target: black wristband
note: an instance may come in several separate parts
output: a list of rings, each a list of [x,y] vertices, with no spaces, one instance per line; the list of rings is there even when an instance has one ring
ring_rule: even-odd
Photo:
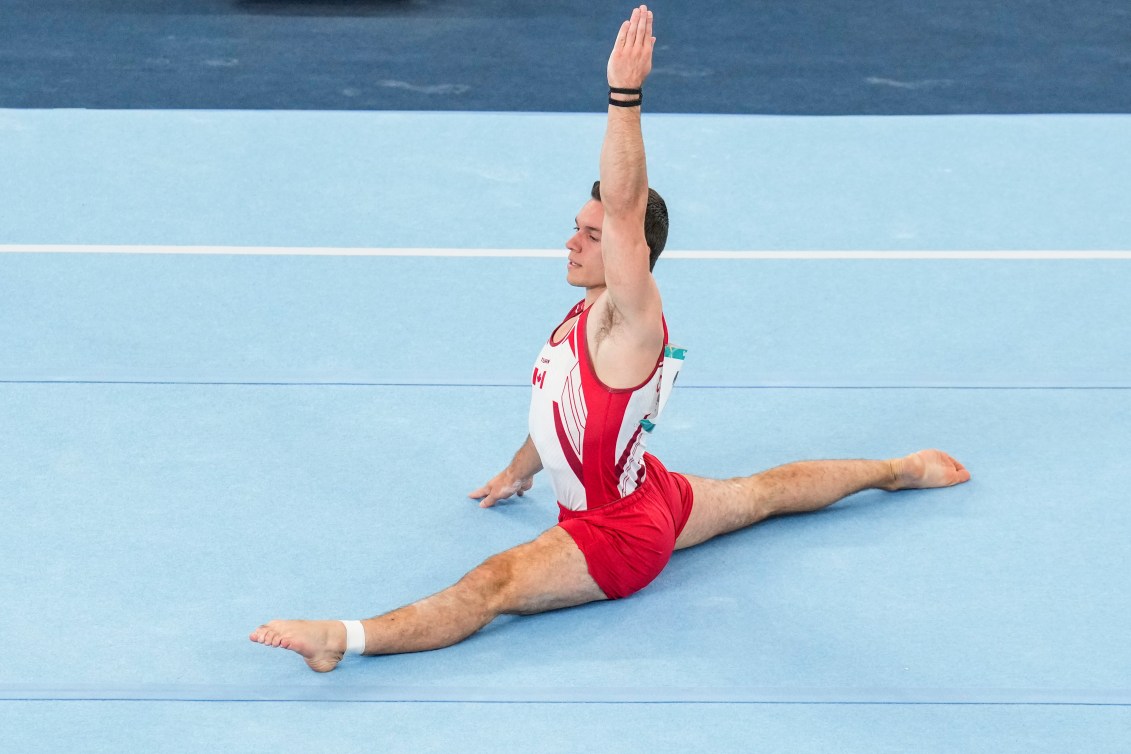
[[[642,88],[620,88],[609,86],[610,95],[609,100],[609,104],[614,106],[627,108],[641,106],[642,102]],[[631,100],[617,100],[612,97],[613,94],[630,95],[636,95],[636,98]]]

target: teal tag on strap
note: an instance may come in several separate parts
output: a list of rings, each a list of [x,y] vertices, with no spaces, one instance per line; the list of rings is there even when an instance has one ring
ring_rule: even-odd
[[[687,349],[669,344],[665,346],[664,357],[667,358],[679,360],[684,360],[686,355]]]

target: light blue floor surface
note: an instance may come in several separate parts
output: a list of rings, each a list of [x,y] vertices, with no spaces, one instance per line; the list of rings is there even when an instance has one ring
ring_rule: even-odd
[[[595,114],[26,111],[0,109],[0,194],[7,203],[0,217],[0,243],[28,243],[507,248],[561,248],[597,171],[605,117]],[[650,183],[667,198],[672,218],[671,249],[1128,249],[1131,223],[1123,198],[1131,189],[1131,116],[760,117],[645,114],[644,124]]]
[[[684,376],[651,447],[674,470],[728,477],[803,458],[887,456],[936,445],[962,459],[975,479],[958,489],[858,496],[819,514],[775,520],[679,554],[651,587],[630,599],[528,618],[503,618],[464,644],[436,653],[347,661],[332,675],[314,675],[292,654],[251,644],[246,633],[270,617],[364,617],[447,586],[485,556],[531,538],[553,523],[554,500],[545,479],[524,500],[484,512],[464,496],[504,466],[524,437],[529,370],[541,340],[578,295],[562,284],[561,262],[538,259],[0,253],[0,596],[3,646],[17,648],[0,667],[0,747],[6,751],[581,751],[1124,751],[1131,721],[1126,427],[1131,423],[1131,350],[1125,340],[1131,261],[662,260],[657,269],[674,338],[692,350]],[[0,117],[15,170],[0,177],[0,244],[104,244],[554,248],[563,241],[594,170],[600,130],[585,116],[5,112]],[[653,155],[678,199],[673,249],[1128,249],[1131,231],[1112,197],[1126,190],[1125,118],[801,119],[656,118]],[[946,182],[944,167],[961,173],[963,191]],[[320,150],[333,147],[357,158],[330,160]],[[539,131],[554,134],[538,160]]]
[[[231,751],[261,752],[329,750],[345,752],[429,752],[521,750],[567,754],[578,751],[610,751],[650,754],[657,751],[858,752],[901,754],[908,752],[1060,752],[1080,750],[1083,741],[1088,752],[1126,752],[1127,709],[1107,707],[1012,707],[909,705],[874,705],[590,704],[583,705],[507,704],[222,704],[86,702],[50,703],[9,702],[0,707],[0,723],[17,732],[10,739],[25,751],[63,750],[62,742],[82,742],[71,751],[116,752],[131,749],[171,752]]]

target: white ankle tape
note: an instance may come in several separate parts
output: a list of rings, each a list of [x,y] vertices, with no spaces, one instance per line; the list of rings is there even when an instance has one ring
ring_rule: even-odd
[[[365,633],[363,625],[361,621],[353,620],[347,621],[342,619],[341,623],[345,626],[346,634],[346,654],[363,654],[365,649]]]

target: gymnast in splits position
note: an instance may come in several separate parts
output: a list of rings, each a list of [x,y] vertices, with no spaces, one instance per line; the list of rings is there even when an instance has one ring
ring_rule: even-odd
[[[653,14],[642,4],[620,28],[607,67],[610,94],[607,128],[600,159],[600,178],[576,219],[576,232],[568,241],[567,283],[585,290],[585,297],[566,316],[543,347],[534,368],[528,437],[507,467],[470,496],[485,507],[530,489],[536,472],[547,470],[559,504],[559,523],[535,539],[489,558],[451,587],[405,607],[362,621],[271,621],[251,633],[252,641],[297,652],[316,672],[332,671],[347,652],[375,655],[435,650],[464,640],[502,614],[529,614],[628,596],[650,583],[667,564],[673,552],[775,516],[818,510],[860,491],[953,486],[971,478],[963,465],[938,449],[886,460],[845,460],[796,462],[747,477],[719,480],[668,471],[644,446],[675,380],[682,353],[668,342],[661,297],[651,271],[666,242],[668,222],[664,201],[648,185],[641,127],[640,90],[652,67]]]

